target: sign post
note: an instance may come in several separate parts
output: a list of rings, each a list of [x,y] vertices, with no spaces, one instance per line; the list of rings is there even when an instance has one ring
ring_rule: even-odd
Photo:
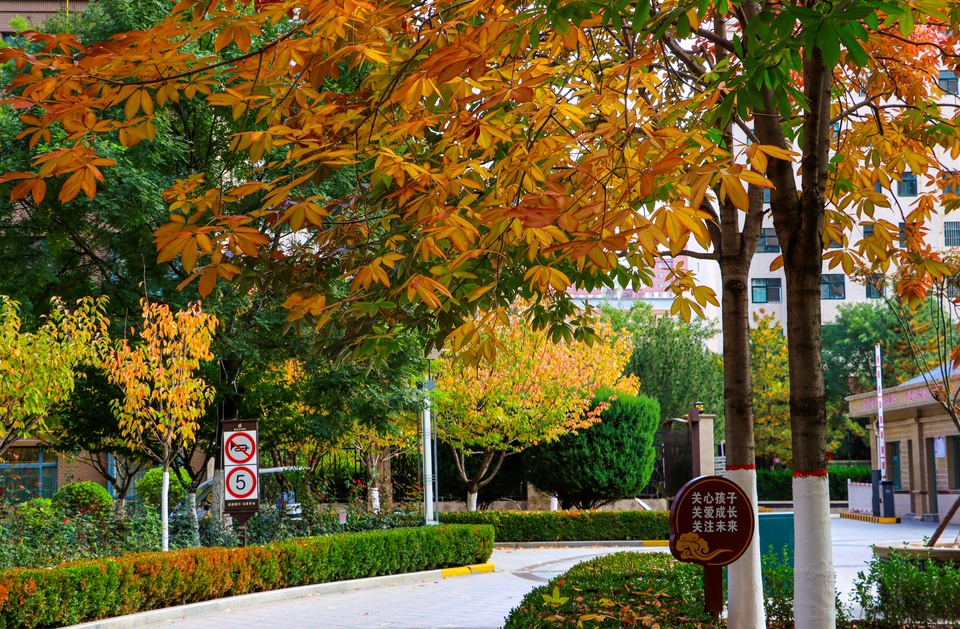
[[[749,498],[737,484],[727,478],[716,476],[702,476],[689,481],[677,494],[671,507],[669,520],[670,532],[669,548],[674,557],[681,561],[701,564],[704,568],[705,607],[707,611],[717,615],[723,610],[722,567],[739,559],[747,550],[754,534],[754,513]]]
[[[236,518],[243,531],[243,544],[246,545],[246,521],[259,511],[258,440],[258,420],[223,421],[221,458],[224,471],[225,512]]]

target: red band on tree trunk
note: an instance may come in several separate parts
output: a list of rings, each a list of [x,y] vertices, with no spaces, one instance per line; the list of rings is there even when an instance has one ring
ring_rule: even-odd
[[[727,465],[726,468],[727,471],[746,470],[755,470],[756,466],[752,464],[745,465]]]
[[[793,478],[810,477],[819,477],[828,476],[828,470],[813,470],[811,471],[793,471]]]

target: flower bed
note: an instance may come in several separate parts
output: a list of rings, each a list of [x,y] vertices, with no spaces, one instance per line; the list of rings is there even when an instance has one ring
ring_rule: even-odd
[[[642,540],[667,540],[669,536],[668,512],[664,511],[537,511],[533,512],[513,511],[477,511],[479,512],[440,513],[440,522],[454,524],[489,524],[494,526],[496,542],[567,541]]]
[[[544,629],[566,626],[600,627],[611,626],[661,627],[675,629],[723,627],[723,622],[714,623],[711,616],[703,611],[702,570],[699,566],[677,562],[671,556],[660,553],[627,553],[610,555],[575,565],[565,574],[528,593],[507,619],[505,629]]]
[[[425,527],[287,540],[267,545],[242,548],[199,548],[166,553],[141,553],[106,559],[77,561],[46,569],[16,569],[0,572],[0,628],[53,627],[229,596],[311,584],[418,571],[485,562],[493,550],[493,528],[475,525]]]

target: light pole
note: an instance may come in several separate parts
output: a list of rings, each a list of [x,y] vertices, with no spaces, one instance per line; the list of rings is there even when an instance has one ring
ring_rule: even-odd
[[[422,415],[422,441],[425,524],[430,525],[435,525],[439,523],[437,513],[437,476],[435,472],[436,436],[435,423],[432,411],[432,393],[435,389],[435,383],[431,370],[432,361],[438,359],[444,350],[433,349],[427,356],[428,364],[428,372],[423,387],[425,394],[424,409]]]

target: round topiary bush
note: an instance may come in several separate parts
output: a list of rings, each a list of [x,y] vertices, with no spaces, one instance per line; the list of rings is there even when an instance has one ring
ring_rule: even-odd
[[[59,508],[70,513],[90,513],[100,515],[108,514],[113,506],[113,500],[109,493],[104,487],[92,482],[86,481],[68,484],[61,489],[53,496],[53,504]]]
[[[146,472],[142,479],[137,482],[137,494],[143,503],[155,507],[159,507],[161,503],[162,477],[162,468],[152,468]],[[184,499],[186,494],[182,484],[190,484],[190,478],[186,471],[181,468],[180,472],[182,483],[177,480],[175,470],[171,470],[169,490],[169,505],[171,510]]]

